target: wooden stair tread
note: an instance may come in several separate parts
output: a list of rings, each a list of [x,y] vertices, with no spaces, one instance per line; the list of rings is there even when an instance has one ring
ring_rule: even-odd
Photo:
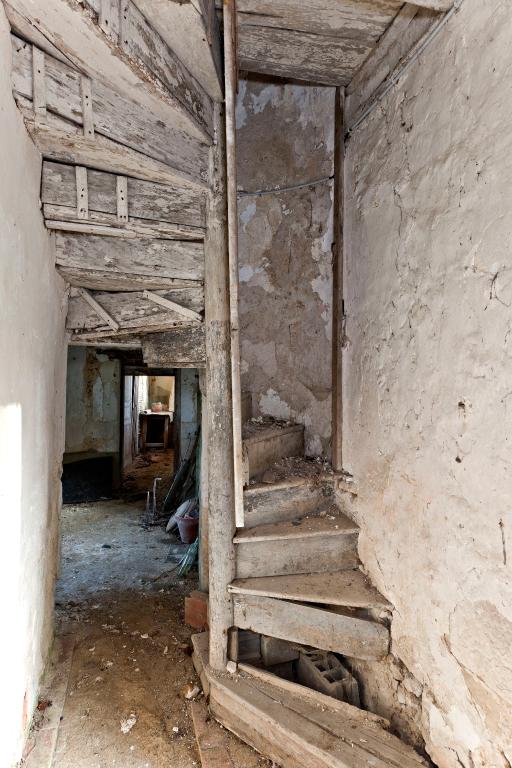
[[[265,423],[261,424],[250,422],[242,427],[242,432],[243,440],[247,443],[254,443],[269,440],[273,438],[278,438],[288,434],[304,431],[304,425],[296,424]]]
[[[411,768],[427,765],[416,752],[382,728],[383,720],[372,714],[333,699],[331,706],[328,698],[295,684],[281,681],[267,673],[227,675],[213,672],[208,664],[206,635],[192,637],[194,648],[194,662],[208,680],[212,714],[227,728],[286,768]]]
[[[331,515],[320,517],[309,516],[301,519],[257,526],[252,528],[239,530],[234,538],[234,543],[243,543],[260,542],[274,540],[286,540],[300,538],[308,538],[327,535],[342,535],[357,532],[359,527],[345,516],[340,514],[335,516]]]
[[[371,584],[361,571],[355,570],[349,570],[332,573],[316,573],[282,576],[250,578],[234,580],[228,589],[231,593],[263,596],[287,600],[356,608],[365,608],[388,609],[392,606]]]

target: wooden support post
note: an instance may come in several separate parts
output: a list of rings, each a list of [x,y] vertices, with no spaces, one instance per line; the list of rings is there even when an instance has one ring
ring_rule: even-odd
[[[202,592],[209,592],[209,566],[208,559],[209,555],[208,536],[208,407],[206,373],[205,369],[199,369],[199,387],[201,395],[201,440],[200,463],[199,496],[200,510],[199,523],[199,587]]]
[[[236,527],[244,527],[243,484],[243,462],[241,388],[239,326],[239,304],[238,234],[237,178],[236,155],[236,101],[238,74],[236,52],[236,13],[235,0],[224,0],[223,8],[224,20],[225,93],[226,113],[226,156],[227,178],[228,223],[229,279],[232,396],[233,414],[234,468],[235,496],[235,511]]]
[[[335,139],[334,162],[334,200],[333,231],[334,235],[333,250],[333,292],[332,347],[332,463],[334,471],[341,471],[343,467],[342,446],[342,425],[343,413],[342,390],[342,358],[344,327],[343,283],[343,246],[344,176],[344,103],[345,97],[343,88],[337,87],[335,93]]]
[[[32,45],[33,86],[33,107],[35,118],[45,118],[47,113],[46,102],[45,62],[45,55],[43,51]]]
[[[88,200],[88,183],[87,168],[80,166],[75,166],[76,188],[76,210],[78,219],[88,219],[89,215]]]
[[[233,422],[231,386],[228,243],[227,238],[227,214],[225,148],[222,106],[216,103],[214,112],[216,137],[210,151],[210,187],[208,197],[205,248],[205,320],[207,359],[206,365],[207,387],[208,483],[209,596],[210,647],[209,654],[210,664],[215,669],[224,671],[227,661],[228,631],[233,624],[233,608],[228,586],[235,577],[235,560],[233,539],[235,528],[234,501]]]

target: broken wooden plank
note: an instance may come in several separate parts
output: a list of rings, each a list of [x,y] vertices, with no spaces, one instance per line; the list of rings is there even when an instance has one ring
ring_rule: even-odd
[[[199,3],[172,3],[167,0],[137,0],[138,6],[151,25],[160,35],[188,69],[196,78],[214,100],[220,101],[222,97],[220,58],[220,36],[217,28],[209,29],[216,21],[214,0],[203,0]]]
[[[128,214],[131,224],[135,218],[149,222],[164,222],[196,228],[196,234],[199,240],[204,232],[205,222],[205,193],[201,190],[185,184],[175,184],[169,186],[135,178],[127,177]],[[41,198],[43,203],[70,208],[74,208],[76,197],[76,183],[73,166],[47,160],[43,162]],[[104,223],[117,219],[117,175],[88,168],[88,190],[90,215],[94,213],[111,215],[113,219],[107,219]],[[57,218],[55,209],[51,209],[51,216]]]
[[[204,253],[202,244],[192,242],[157,239],[134,240],[114,237],[108,238],[92,235],[56,232],[56,264],[61,268],[96,270],[114,277],[119,276],[134,278],[146,277],[151,279],[155,277],[177,279],[202,280],[204,276]]]
[[[91,123],[95,131],[102,136],[139,153],[174,168],[189,181],[201,184],[206,179],[207,148],[206,144],[174,128],[172,123],[163,123],[145,110],[136,102],[121,96],[97,79],[91,85],[90,104],[84,91],[84,78],[80,73],[58,60],[46,55],[42,76],[44,80],[46,109],[70,124],[70,130],[75,126],[84,126],[82,131],[89,140],[95,135],[86,129]],[[31,49],[38,50],[12,34],[13,66],[12,76],[14,92],[22,107],[33,98],[33,86],[34,72],[31,66]]]
[[[95,315],[105,322],[113,331],[117,332],[120,326],[105,309],[87,289],[80,288],[79,293],[80,297],[86,302],[93,311]],[[71,327],[67,325],[68,328]]]
[[[341,571],[327,574],[315,573],[276,577],[270,577],[248,578],[237,580],[230,585],[229,590],[233,593],[257,595],[293,601],[349,607],[353,608],[370,609],[389,611],[391,607],[390,603],[375,589],[364,574],[358,570]]]
[[[389,651],[389,632],[386,627],[375,622],[310,606],[262,596],[235,594],[234,599],[234,622],[237,627],[326,650],[361,659],[376,660],[384,658]]]
[[[143,292],[95,292],[91,294],[85,291],[88,296],[93,298],[95,302],[100,304],[105,314],[114,319],[118,326],[117,330],[121,327],[125,330],[129,328],[134,332],[166,323],[181,324],[185,323],[182,316],[174,312],[165,312],[159,307],[147,301]],[[105,323],[113,328],[103,315],[96,314],[95,308],[84,294],[84,289],[78,289],[78,296],[73,290],[68,303],[67,328],[74,331],[100,332],[107,331]],[[202,286],[185,289],[174,289],[161,291],[159,295],[180,301],[186,306],[201,309],[204,303]],[[87,300],[89,305],[85,305],[80,299],[80,295]]]
[[[180,317],[184,318],[188,320],[201,323],[203,319],[202,315],[195,311],[173,301],[167,296],[145,290],[143,293],[144,298],[166,309],[170,310]]]
[[[102,80],[107,72],[112,89],[130,99],[135,92],[142,108],[159,120],[201,140],[211,133],[211,102],[191,75],[150,27],[138,25],[140,14],[133,2],[126,3],[135,20],[133,25],[128,21],[128,32],[133,31],[133,38],[129,38],[122,55],[120,46],[103,32],[98,22],[101,0],[93,0],[84,7],[86,3],[69,3],[58,0],[46,0],[43,14],[38,0],[8,0],[5,4],[7,16],[18,15],[60,50],[81,72]],[[119,25],[119,5],[116,1],[117,10],[110,23]],[[114,29],[114,38],[119,34]],[[161,70],[158,76],[155,70]]]
[[[155,334],[143,340],[143,357],[147,365],[167,367],[183,367],[186,363],[191,367],[204,367],[206,358],[205,343],[205,333],[204,326],[196,325],[182,328],[176,328],[168,332]],[[211,612],[211,592],[210,594],[210,614]],[[212,620],[210,615],[210,624]]]

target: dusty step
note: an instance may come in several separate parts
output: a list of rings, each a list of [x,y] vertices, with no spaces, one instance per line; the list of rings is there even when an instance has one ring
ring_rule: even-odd
[[[389,631],[385,625],[367,618],[361,618],[346,608],[336,607],[330,608],[261,595],[233,592],[234,624],[238,628],[282,639],[364,660],[377,660],[385,657],[389,649]],[[230,589],[237,588],[236,581]]]
[[[251,486],[244,491],[245,529],[261,525],[290,521],[316,512],[323,507],[327,507],[333,502],[333,489],[331,483],[312,480],[306,477],[292,477],[271,483],[259,483]]]
[[[357,547],[358,527],[342,514],[326,515],[322,517],[309,517],[291,521],[263,525],[239,531],[233,540],[236,546],[236,578],[275,576],[290,574],[321,573],[354,568],[358,563]]]
[[[244,461],[244,476],[247,483],[251,479],[259,477],[281,459],[287,457],[302,456],[304,452],[304,425],[276,422],[258,422],[253,419],[244,426],[243,431]]]
[[[231,676],[214,674],[207,662],[207,638],[203,635],[192,637],[194,648],[194,664],[208,680],[211,713],[219,722],[253,747],[285,768],[405,768],[420,768],[426,764],[414,751],[388,732],[385,720],[343,702],[336,701],[320,693],[288,681],[281,680],[263,671],[244,666],[241,674]]]
[[[392,606],[378,591],[360,570],[348,570],[334,573],[314,573],[286,576],[236,579],[229,587],[229,591],[235,594],[251,595],[276,598],[289,601],[295,601],[358,609],[390,610]]]

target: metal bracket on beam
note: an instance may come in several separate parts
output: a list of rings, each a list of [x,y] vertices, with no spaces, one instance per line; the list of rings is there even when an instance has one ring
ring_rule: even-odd
[[[150,291],[144,289],[143,296],[148,300],[165,308],[173,311],[187,319],[195,322],[202,323],[203,320],[200,314],[190,309],[184,307],[168,299]]]

